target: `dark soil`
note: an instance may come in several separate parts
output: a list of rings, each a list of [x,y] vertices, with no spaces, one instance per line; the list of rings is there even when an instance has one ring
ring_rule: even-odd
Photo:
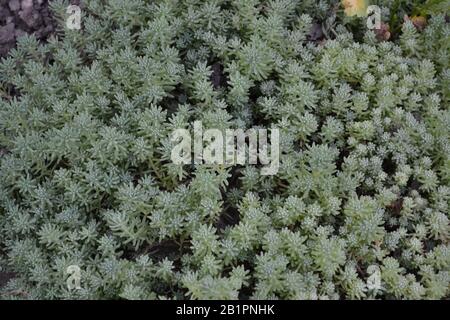
[[[55,29],[55,21],[52,19],[50,11],[48,7],[48,0],[0,0],[0,57],[5,57],[9,50],[15,47],[15,44],[18,38],[26,33],[35,35],[37,39],[42,40],[46,39]]]
[[[15,274],[11,272],[0,272],[0,289],[7,284],[10,279],[14,278]]]

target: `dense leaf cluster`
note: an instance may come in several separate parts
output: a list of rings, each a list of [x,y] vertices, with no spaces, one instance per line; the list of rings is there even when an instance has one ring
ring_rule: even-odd
[[[357,39],[342,22],[333,25],[322,41],[312,41],[310,33],[315,23],[335,11],[336,22],[344,19],[342,9],[336,10],[336,1],[258,0],[164,0],[151,2],[138,0],[84,1],[81,31],[63,28],[66,2],[54,1],[52,7],[61,21],[61,31],[46,44],[40,44],[31,36],[21,37],[18,46],[0,65],[0,265],[18,274],[3,290],[3,297],[37,299],[83,298],[168,299],[312,299],[365,298],[406,299],[445,298],[449,295],[450,109],[450,26],[443,15],[432,16],[424,30],[418,30],[411,21],[404,22],[398,40],[379,41],[374,32],[365,29]],[[261,176],[258,166],[182,166],[171,163],[171,132],[178,128],[191,128],[196,119],[208,128],[280,128],[280,170],[276,176]],[[69,265],[81,266],[81,290],[70,291],[65,284]],[[381,289],[373,290],[366,282],[375,268],[381,270]]]

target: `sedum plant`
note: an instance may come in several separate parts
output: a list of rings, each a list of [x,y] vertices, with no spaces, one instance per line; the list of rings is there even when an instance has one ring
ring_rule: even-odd
[[[372,30],[353,33],[336,1],[258,0],[84,1],[81,30],[70,30],[64,25],[67,2],[56,0],[51,5],[61,29],[46,43],[40,43],[32,36],[24,36],[0,65],[0,266],[17,274],[1,291],[4,299],[441,299],[449,297],[450,109],[449,22],[443,14],[434,14],[422,31],[410,21],[403,22],[398,38],[381,42]],[[177,165],[171,162],[172,131],[179,128],[192,129],[193,121],[201,121],[206,128],[232,128],[275,127],[280,129],[280,171],[274,176],[263,176],[254,165]],[[340,19],[325,26],[325,39],[313,42],[310,35],[316,21],[332,21],[329,11]],[[81,269],[81,289],[67,288],[67,267],[75,265]],[[379,274],[379,286],[370,285],[376,270]]]

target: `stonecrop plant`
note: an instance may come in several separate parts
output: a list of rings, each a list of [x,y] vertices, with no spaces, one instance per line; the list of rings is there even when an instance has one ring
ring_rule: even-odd
[[[400,28],[387,39],[367,28],[365,18],[347,16],[340,1],[310,0],[86,0],[81,7],[81,29],[68,29],[66,23],[68,1],[57,0],[50,4],[61,28],[45,44],[28,35],[21,37],[16,47],[0,63],[0,269],[16,274],[1,290],[1,299],[444,299],[449,297],[450,271],[449,230],[450,178],[450,26],[448,16],[439,12],[429,15],[423,28],[410,18],[399,22]],[[205,128],[277,128],[280,132],[280,166],[277,175],[261,175],[259,165],[181,165],[171,162],[172,132],[177,129],[192,129],[194,121],[201,121]],[[400,13],[398,0],[373,1],[381,7],[382,21],[388,23],[394,7]],[[79,289],[67,285],[69,266],[78,266],[81,271]],[[319,29],[320,40],[312,31]]]

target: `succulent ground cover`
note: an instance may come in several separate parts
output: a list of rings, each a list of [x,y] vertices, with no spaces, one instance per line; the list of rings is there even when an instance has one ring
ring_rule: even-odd
[[[50,7],[58,26],[45,42],[27,34],[17,39],[16,45],[0,63],[0,269],[14,275],[1,290],[2,299],[350,299],[443,299],[449,297],[450,109],[450,25],[446,16],[447,1],[373,1],[381,8],[382,28],[368,31],[365,18],[348,9],[361,1],[241,0],[83,1],[81,30],[66,28],[68,1],[51,1]],[[280,132],[280,167],[276,175],[262,176],[257,165],[178,165],[171,162],[172,132],[178,128],[192,129],[194,121],[202,121],[204,128],[277,128]],[[77,265],[81,271],[81,289],[67,287],[68,267]]]

